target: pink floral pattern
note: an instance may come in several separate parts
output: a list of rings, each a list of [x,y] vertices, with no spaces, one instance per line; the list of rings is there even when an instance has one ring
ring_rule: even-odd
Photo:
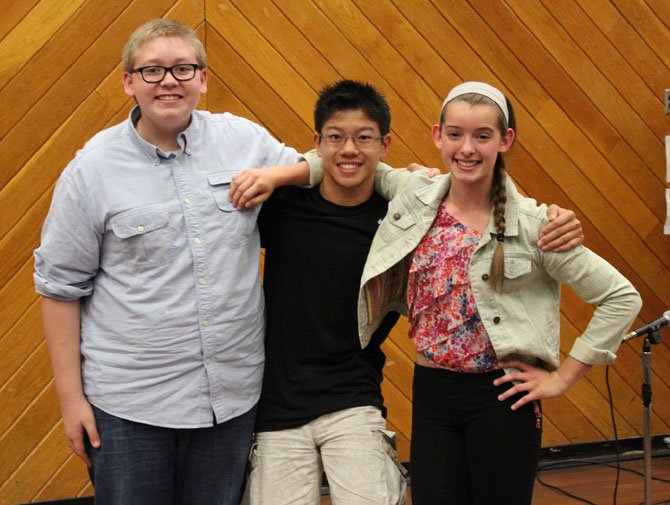
[[[480,373],[499,368],[496,355],[477,310],[468,271],[469,264],[473,253],[482,236],[478,231],[466,227],[447,212],[443,203],[431,228],[414,252],[409,272],[407,302],[411,326],[410,335],[420,353],[435,364],[453,371]]]

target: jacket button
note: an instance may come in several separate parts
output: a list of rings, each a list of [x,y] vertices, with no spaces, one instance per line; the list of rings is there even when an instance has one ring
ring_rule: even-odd
[[[484,281],[488,281],[489,279],[489,275],[487,274],[483,274],[482,276],[482,280]]]
[[[502,319],[498,316],[494,317],[493,320],[494,324],[499,324],[501,320]]]
[[[397,212],[395,214],[394,212],[393,219],[395,220],[399,220],[401,218],[401,214]]]

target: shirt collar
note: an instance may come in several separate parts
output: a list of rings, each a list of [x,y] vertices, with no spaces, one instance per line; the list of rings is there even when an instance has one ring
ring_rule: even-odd
[[[172,153],[166,153],[156,146],[147,141],[140,135],[135,126],[141,115],[141,111],[140,107],[136,105],[129,113],[128,124],[131,139],[136,143],[142,153],[143,153],[156,164],[160,163],[160,158],[167,158],[171,157]],[[188,155],[191,154],[193,142],[189,142],[189,139],[196,138],[197,126],[197,121],[193,121],[195,113],[192,113],[191,121],[186,129],[178,135],[177,141],[182,151]]]

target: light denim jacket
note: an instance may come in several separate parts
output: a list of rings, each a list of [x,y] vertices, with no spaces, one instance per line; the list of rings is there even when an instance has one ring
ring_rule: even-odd
[[[469,272],[478,311],[499,359],[519,359],[553,370],[560,365],[560,283],[568,284],[586,301],[597,307],[583,335],[577,338],[570,352],[571,357],[588,364],[611,364],[616,357],[615,353],[626,331],[635,318],[641,306],[640,296],[630,282],[611,265],[587,248],[580,246],[566,253],[544,253],[537,246],[540,231],[547,222],[545,205],[538,206],[534,200],[521,196],[508,176],[506,183],[505,280],[502,293],[495,293],[489,289],[487,279],[496,242],[494,226],[491,222],[472,256]],[[412,252],[429,229],[450,186],[450,175],[432,178],[380,165],[376,178],[376,190],[390,201],[387,216],[382,220],[372,243],[362,277],[358,300],[359,335],[362,347],[366,346],[385,314],[393,309],[406,313],[405,305],[408,267]],[[316,156],[309,153],[306,157],[313,171],[319,171]]]

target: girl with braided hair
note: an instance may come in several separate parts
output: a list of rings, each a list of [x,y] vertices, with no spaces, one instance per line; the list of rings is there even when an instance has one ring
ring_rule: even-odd
[[[541,441],[542,421],[540,399],[561,395],[595,364],[612,364],[620,341],[642,305],[637,291],[612,265],[581,245],[565,252],[545,252],[537,245],[547,221],[547,207],[521,195],[507,175],[503,156],[515,141],[515,112],[501,91],[485,83],[465,82],[452,89],[444,102],[439,123],[432,128],[432,137],[450,174],[433,178],[391,169],[378,171],[377,188],[391,203],[372,244],[362,280],[359,304],[361,342],[363,346],[383,315],[390,310],[404,310],[410,320],[410,335],[417,348],[413,388],[413,420],[411,453],[412,499],[413,505],[530,505]],[[597,305],[590,323],[561,364],[559,357],[560,283],[570,284],[585,301]]]

